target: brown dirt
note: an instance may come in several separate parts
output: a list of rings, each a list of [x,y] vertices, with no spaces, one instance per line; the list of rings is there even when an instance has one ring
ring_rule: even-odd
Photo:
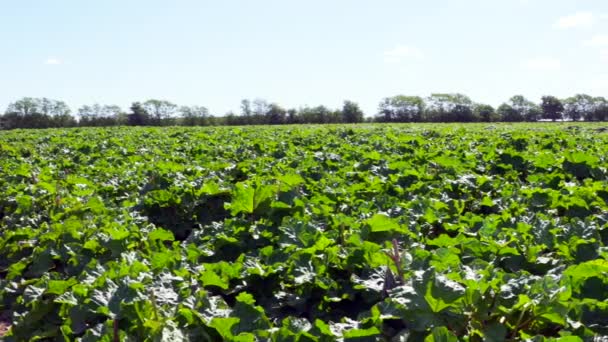
[[[8,332],[11,326],[10,317],[8,313],[6,312],[1,312],[0,315],[0,337],[1,337],[5,336]]]

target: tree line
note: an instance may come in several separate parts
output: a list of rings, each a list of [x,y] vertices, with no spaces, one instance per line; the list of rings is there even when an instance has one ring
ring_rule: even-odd
[[[312,124],[341,123],[381,122],[532,122],[541,120],[602,121],[608,120],[608,101],[604,98],[580,94],[564,99],[551,96],[542,96],[540,103],[533,102],[520,95],[514,96],[497,108],[484,104],[474,102],[467,95],[456,94],[433,94],[427,97],[399,95],[385,98],[380,102],[377,113],[372,117],[366,117],[356,102],[346,100],[340,109],[331,109],[325,106],[305,107],[286,109],[276,103],[271,103],[262,99],[251,100],[245,99],[241,101],[239,113],[229,112],[223,115],[212,115],[205,106],[180,106],[165,100],[151,99],[144,102],[133,102],[128,111],[123,111],[119,106],[94,104],[83,106],[73,115],[69,107],[65,102],[51,99],[26,97],[9,104],[4,114],[0,118],[0,129],[105,126],[164,126],[179,125],[188,126],[243,125]]]

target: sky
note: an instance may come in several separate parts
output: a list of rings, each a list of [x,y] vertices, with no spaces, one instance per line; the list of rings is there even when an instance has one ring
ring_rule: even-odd
[[[93,1],[72,0],[0,1],[0,112],[10,103],[22,97],[46,97],[67,102],[74,112],[81,106],[94,103],[119,105],[126,110],[132,102],[153,98],[167,100],[180,105],[202,105],[218,116],[231,110],[238,113],[241,99],[262,98],[289,108],[321,105],[338,108],[345,99],[358,102],[367,115],[374,115],[382,98],[400,94],[426,96],[432,93],[464,93],[475,101],[496,106],[518,93],[538,102],[543,95],[566,97],[579,93],[608,97],[608,0],[338,0],[221,0],[115,0]]]

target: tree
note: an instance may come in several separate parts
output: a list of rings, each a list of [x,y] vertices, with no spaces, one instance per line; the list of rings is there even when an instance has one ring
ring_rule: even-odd
[[[164,121],[172,117],[176,113],[178,106],[168,101],[164,100],[151,99],[144,102],[142,106],[151,117],[156,125],[162,125]]]
[[[471,122],[476,121],[475,118],[474,113],[471,107],[472,106],[467,105],[457,104],[451,111],[451,121],[460,122]]]
[[[253,124],[264,124],[265,122],[265,117],[266,113],[270,110],[270,105],[266,100],[259,98],[255,98],[252,103],[253,115]]]
[[[59,127],[70,127],[76,125],[76,120],[70,114],[70,110],[65,102],[46,98],[37,98],[25,97],[9,104],[3,119],[5,128],[36,128]]]
[[[545,119],[550,119],[553,121],[563,118],[564,107],[561,101],[557,98],[553,96],[543,96],[541,99],[542,117]]]
[[[46,115],[51,117],[52,125],[54,127],[73,127],[77,125],[76,119],[71,115],[70,116],[71,111],[69,107],[65,102],[61,101],[42,98],[41,103],[41,108],[42,114]]]
[[[358,123],[363,122],[364,116],[363,112],[360,108],[358,104],[352,101],[347,100],[344,101],[341,113],[341,121],[345,123]]]
[[[422,117],[425,106],[425,102],[421,97],[415,96],[396,95],[398,96],[388,97],[383,99],[379,106],[379,115],[377,118],[378,121],[387,122],[417,122],[422,121]]]
[[[37,122],[33,120],[33,115],[39,114],[38,105],[36,99],[29,97],[25,97],[12,103],[8,106],[3,117],[3,129],[30,128],[32,124],[36,124]]]
[[[595,100],[591,96],[584,94],[578,94],[563,100],[564,107],[564,111],[563,113],[564,117],[573,121],[577,121],[581,119],[588,119],[592,116],[594,108]]]
[[[533,122],[534,121],[538,121],[542,114],[541,109],[538,105],[531,101],[527,100],[524,96],[520,95],[515,95],[509,100],[508,104],[516,111],[523,121]]]
[[[293,108],[292,108],[288,110],[287,111],[286,123],[288,124],[295,124],[300,123],[297,110]]]
[[[251,107],[251,103],[248,99],[244,99],[242,100],[241,101],[241,114],[244,116],[251,116],[253,112]]]
[[[594,106],[593,111],[592,120],[597,121],[606,121],[608,118],[608,101],[603,97],[597,97],[593,99],[594,101]]]
[[[327,119],[326,123],[344,123],[344,119],[342,110],[341,108],[339,109],[331,110]],[[364,119],[363,117],[362,121]]]
[[[131,112],[127,117],[128,124],[132,126],[140,126],[149,124],[150,118],[149,114],[141,103],[135,101],[130,108]]]
[[[328,123],[333,121],[331,118],[333,114],[330,109],[326,107],[322,105],[318,106],[312,108],[308,107],[301,108],[298,115],[300,123]]]
[[[18,100],[13,103],[9,104],[8,108],[6,109],[6,113],[13,113],[25,116],[36,113],[41,113],[39,106],[39,99],[29,97],[25,97],[19,100]]]
[[[57,117],[65,116],[69,115],[71,111],[69,107],[65,102],[56,100],[52,100],[47,98],[41,98],[43,99],[38,99],[39,103],[39,112],[46,115]]]
[[[34,98],[26,97],[8,105],[6,112],[9,113],[17,113],[25,116],[33,114],[40,114],[50,116],[64,116],[70,114],[70,110],[65,102],[46,98]]]
[[[438,122],[447,122],[464,121],[462,122],[474,121],[473,113],[472,109],[473,103],[471,99],[465,95],[457,93],[453,94],[433,94],[426,99],[426,109],[423,116],[425,121]]]
[[[286,114],[286,110],[282,108],[282,107],[275,103],[271,103],[273,104],[270,104],[268,109],[266,113],[265,112],[266,119],[266,123],[271,125],[284,124],[285,122]]]
[[[244,99],[242,100],[241,101],[241,114],[244,118],[244,123],[247,124],[251,124],[251,117],[253,113],[253,111],[251,107],[251,103],[248,99]]]
[[[182,106],[179,110],[180,115],[181,119],[181,124],[187,126],[203,126],[209,124],[208,120],[209,112],[207,108],[202,106]]]
[[[569,119],[576,121],[582,119],[588,121],[602,121],[608,119],[608,103],[604,97],[594,97],[584,94],[578,94],[563,101],[564,105],[564,116]]]
[[[498,107],[497,112],[500,121],[507,122],[520,122],[524,120],[524,118],[521,113],[516,110],[510,105],[506,103],[504,103]]]
[[[449,121],[448,114],[450,112],[454,105],[451,94],[431,94],[426,100],[426,108],[424,114],[424,121],[433,122]]]
[[[77,126],[77,121],[73,116],[68,113],[64,114],[58,115],[52,117],[52,123],[53,121],[52,127],[73,127]]]
[[[270,104],[265,99],[257,98],[255,100],[254,98],[252,105],[254,115],[258,115],[263,116],[270,108]]]
[[[115,105],[103,105],[95,104],[90,106],[88,105],[83,106],[78,110],[79,124],[81,126],[109,126],[118,125],[122,123],[121,119],[122,111],[120,107]]]
[[[237,116],[231,111],[228,111],[224,117],[224,121],[223,124],[226,125],[232,126],[233,125],[238,125],[239,123],[237,119]]]
[[[488,122],[497,121],[499,118],[495,110],[491,105],[483,104],[477,104],[474,108],[474,115],[479,121]]]

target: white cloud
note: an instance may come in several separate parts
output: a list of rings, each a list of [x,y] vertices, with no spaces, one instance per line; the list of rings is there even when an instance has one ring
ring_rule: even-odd
[[[401,61],[405,59],[421,59],[425,57],[421,50],[417,48],[412,46],[399,45],[394,48],[386,51],[385,50],[384,55],[385,61],[390,62],[397,62]]]
[[[600,53],[601,59],[604,61],[608,62],[608,49],[603,49]]]
[[[593,26],[597,19],[595,15],[591,12],[587,11],[582,11],[571,15],[562,17],[558,19],[556,23],[554,24],[554,28],[565,29],[584,27],[585,28],[589,28]]]
[[[595,47],[608,46],[608,35],[604,34],[603,36],[599,34],[594,36],[590,39],[583,42],[584,45],[587,46]]]
[[[54,58],[53,58],[48,58],[44,63],[44,64],[49,65],[58,65],[63,63],[58,59]]]
[[[522,65],[526,69],[538,71],[553,71],[561,69],[561,60],[549,57],[536,57],[538,58],[533,58],[523,62]]]

